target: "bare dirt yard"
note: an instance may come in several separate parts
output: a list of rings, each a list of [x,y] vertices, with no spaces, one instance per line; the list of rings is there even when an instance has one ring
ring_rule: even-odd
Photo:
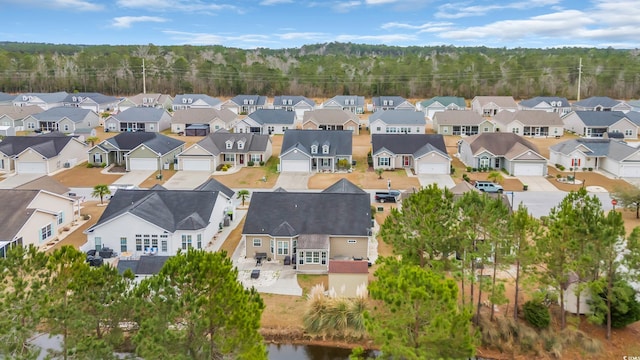
[[[87,242],[87,235],[82,232],[96,223],[106,208],[107,201],[102,206],[99,201],[87,201],[81,204],[81,215],[89,215],[90,219],[51,248],[48,252],[52,252],[56,249],[66,245],[75,247],[77,249]]]
[[[86,162],[78,165],[70,169],[65,170],[54,175],[52,177],[68,187],[93,187],[99,184],[111,184],[122,176],[124,175],[120,173],[112,174],[102,172],[103,168],[86,168]]]

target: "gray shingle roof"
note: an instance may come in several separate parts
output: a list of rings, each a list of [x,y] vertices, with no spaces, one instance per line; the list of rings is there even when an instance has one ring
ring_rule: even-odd
[[[27,190],[5,189],[0,189],[0,213],[0,219],[2,219],[2,226],[0,226],[0,241],[11,241],[33,213],[35,209],[27,209],[28,206],[38,194],[40,190]]]
[[[58,121],[64,118],[67,118],[73,122],[76,123],[82,122],[90,113],[94,113],[92,110],[75,107],[55,107],[32,115],[36,120],[50,122]]]
[[[441,111],[434,114],[434,121],[439,125],[478,125],[482,123],[485,119],[479,114],[473,111],[467,110],[457,110],[455,111]]]
[[[14,120],[20,120],[30,115],[40,113],[44,111],[42,108],[36,105],[26,106],[3,105],[5,106],[0,106],[0,117],[4,115],[9,117]]]
[[[231,199],[234,196],[235,192],[220,182],[213,178],[209,178],[209,179],[194,189],[200,191],[218,191],[222,193]]]
[[[573,105],[585,108],[594,108],[597,106],[602,106],[606,108],[611,108],[621,103],[620,101],[607,97],[599,97],[595,96],[575,102],[574,101]]]
[[[133,107],[125,110],[117,114],[111,116],[119,121],[124,122],[158,123],[167,112],[163,108],[140,107]]]
[[[372,104],[377,107],[382,107],[386,106],[393,107],[397,106],[407,101],[405,98],[398,96],[379,96],[377,97],[372,97]],[[385,106],[384,101],[387,101],[387,104]]]
[[[217,155],[221,153],[238,153],[261,152],[265,151],[270,141],[269,135],[256,134],[252,133],[230,133],[226,131],[219,131],[209,134],[196,144],[214,155]],[[244,149],[239,149],[237,144],[239,140],[245,140]],[[233,144],[231,149],[226,149],[226,141],[231,140]]]
[[[293,125],[295,120],[295,112],[282,109],[259,109],[248,115],[248,119],[249,118],[255,121],[260,124],[284,124]]]
[[[372,154],[377,154],[380,150],[385,149],[395,154],[412,154],[417,157],[431,150],[436,151],[449,158],[443,136],[439,134],[372,134]],[[427,144],[431,146],[426,148]]]
[[[232,110],[224,109],[220,110],[212,108],[191,108],[187,109],[176,110],[173,115],[171,122],[175,124],[195,124],[193,123],[207,124],[218,118],[226,123],[230,123],[236,119],[236,114],[231,111]]]
[[[365,100],[364,96],[348,95],[338,95],[336,96],[335,96],[331,99],[330,100],[334,101],[339,104],[345,106],[359,106],[363,107],[365,104]],[[354,100],[354,104],[346,104],[345,101],[348,100]],[[326,101],[325,104],[327,103]]]
[[[303,96],[293,96],[284,95],[280,96],[274,96],[273,106],[293,106],[302,102],[307,104],[312,107],[315,107],[316,103],[313,100]],[[289,104],[289,100],[291,100],[291,104]]]
[[[160,154],[164,154],[179,147],[185,143],[183,141],[157,133],[147,132],[124,132],[104,141],[108,142],[120,150],[132,150],[138,146],[144,144],[154,151]]]
[[[473,154],[477,154],[478,150],[485,149],[497,156],[505,156],[518,144],[539,153],[537,147],[532,143],[520,136],[512,133],[502,132],[496,133],[483,133],[471,136],[462,140],[470,144]]]
[[[73,137],[63,135],[47,134],[47,136],[7,136],[0,144],[0,151],[8,156],[13,156],[23,152],[26,148],[31,148],[46,158],[51,158],[57,156],[68,143],[73,140]]]
[[[84,100],[88,98],[98,104],[105,104],[114,103],[120,100],[116,97],[105,95],[100,93],[94,92],[84,92],[82,93],[75,93],[69,94],[64,98],[63,103],[70,103],[77,104]]]
[[[13,101],[16,97],[16,95],[9,94],[2,92],[0,92],[0,102],[8,102]]]
[[[371,225],[370,195],[366,193],[284,192],[254,192],[250,203],[243,230],[243,234],[272,234],[281,227],[285,220],[294,230],[295,234],[313,234],[367,236]]]
[[[218,197],[218,192],[210,192],[191,190],[148,190],[140,189],[132,190],[120,189],[113,196],[104,212],[96,224],[89,229],[89,231],[122,214],[129,213],[171,232],[178,230],[198,230],[206,227],[211,216],[216,201]]]
[[[122,274],[128,269],[132,271],[136,275],[153,275],[158,274],[164,265],[166,261],[171,257],[167,256],[142,256],[137,260],[119,260],[118,263],[117,268],[120,274]]]
[[[309,121],[312,121],[320,125],[343,125],[350,121],[354,121],[357,125],[359,123],[359,119],[357,115],[349,111],[340,109],[317,109],[310,111],[306,111],[303,116],[303,124]]]
[[[567,155],[574,151],[581,146],[587,147],[590,151],[582,151],[587,155],[594,157],[606,157],[620,161],[640,150],[615,139],[601,139],[579,138],[565,141],[554,145],[550,147],[552,151]]]
[[[222,103],[221,99],[214,98],[208,95],[204,94],[177,94],[173,101],[173,105],[193,104],[191,103],[201,100],[211,106],[216,106]],[[188,100],[191,99],[191,102]]]
[[[282,154],[295,147],[302,148],[306,153],[311,154],[311,145],[316,144],[320,146],[328,142],[329,146],[329,155],[352,155],[352,131],[346,130],[292,130],[285,131],[283,140],[281,154]],[[320,148],[317,153],[322,153]]]
[[[517,120],[526,126],[530,125],[547,126],[563,126],[564,124],[558,113],[553,112],[539,111],[524,110],[515,112],[507,111],[503,111],[496,114],[492,119],[496,122],[505,125]]]
[[[624,118],[625,118],[625,113],[618,111],[574,111],[575,115],[577,115],[586,126],[596,127],[600,126],[602,127],[606,127],[610,126]]]
[[[369,121],[370,125],[373,121],[380,120],[386,124],[395,125],[426,125],[426,121],[423,112],[402,110],[387,110],[383,111],[378,111],[369,116]]]
[[[25,96],[26,97],[32,96],[40,99],[46,103],[57,103],[62,102],[66,99],[69,94],[63,91],[62,92],[46,93],[23,93],[18,95],[14,97],[14,101],[18,102],[22,102]]]
[[[522,107],[533,108],[544,102],[550,105],[554,102],[556,107],[569,107],[570,105],[567,99],[563,97],[536,97],[520,101],[519,105]]]
[[[44,175],[40,177],[23,184],[14,189],[27,190],[38,190],[42,189],[56,194],[62,195],[68,193],[70,189],[55,179],[47,175]]]
[[[267,97],[266,96],[254,95],[237,95],[231,99],[231,101],[238,105],[265,105],[267,101]],[[247,104],[244,103],[245,100],[247,100]]]
[[[366,193],[365,191],[348,180],[346,178],[342,178],[321,192],[328,193]]]

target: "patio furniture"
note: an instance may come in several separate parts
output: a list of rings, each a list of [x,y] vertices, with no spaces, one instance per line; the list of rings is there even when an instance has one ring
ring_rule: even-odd
[[[254,279],[258,279],[260,275],[260,270],[258,269],[253,269],[251,273],[251,278]]]

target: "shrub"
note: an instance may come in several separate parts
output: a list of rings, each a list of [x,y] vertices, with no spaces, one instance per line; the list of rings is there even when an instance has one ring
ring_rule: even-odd
[[[476,172],[478,169],[476,168],[472,168],[472,172]]]
[[[83,214],[82,216],[83,220],[88,220],[90,219],[90,215],[86,214]]]
[[[587,167],[582,167],[582,171],[587,171]]]
[[[462,175],[462,179],[467,182],[471,182],[471,180],[467,174],[466,173]]]
[[[253,167],[254,165],[254,161],[248,161],[247,165],[250,167]]]
[[[260,166],[264,166],[265,164],[265,162],[264,161],[260,161],[259,164]]]
[[[452,166],[450,166],[450,174],[453,175],[455,174],[455,168]]]
[[[102,168],[105,168],[107,165],[104,161],[101,165]]]
[[[472,172],[473,168],[469,166],[467,166],[466,169],[467,172]]]
[[[549,327],[550,323],[550,313],[548,308],[543,304],[539,302],[527,301],[523,307],[524,316],[527,321],[532,326],[537,329],[544,329]]]
[[[556,178],[560,179],[562,176],[561,174],[556,174]]]
[[[94,166],[94,164],[90,162],[88,162],[86,166],[88,167],[86,168],[93,168]]]
[[[613,285],[613,294],[611,306],[611,314],[612,328],[623,328],[630,324],[640,320],[640,302],[637,301],[635,289],[629,285],[629,283],[623,280],[616,280]],[[595,294],[588,302],[593,312],[589,318],[590,321],[598,324],[606,324],[607,310],[607,287],[604,279],[599,279],[593,283],[591,291]]]
[[[590,167],[589,166],[588,171],[593,171],[593,169],[594,168]]]

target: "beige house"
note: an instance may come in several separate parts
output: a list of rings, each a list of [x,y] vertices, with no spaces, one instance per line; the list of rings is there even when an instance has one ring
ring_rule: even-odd
[[[171,121],[171,132],[177,134],[182,133],[188,136],[203,136],[221,130],[231,130],[238,120],[238,115],[229,109],[201,108],[189,108],[175,111]]]
[[[368,261],[351,261],[333,260],[329,262],[328,287],[329,291],[340,297],[355,297],[360,296],[359,291],[365,291],[368,284]]]
[[[147,107],[162,108],[168,110],[172,108],[173,103],[173,99],[170,95],[155,93],[141,93],[130,97],[126,97],[119,102],[117,106],[119,112],[126,110],[133,107]]]
[[[152,171],[156,170],[167,169],[174,163],[178,154],[184,150],[184,142],[180,140],[157,133],[153,132],[124,132],[103,141],[88,151],[88,161],[98,166],[104,164],[107,166],[114,164],[125,166],[127,171],[138,170]]]
[[[508,111],[502,111],[493,117],[497,131],[504,132],[509,132],[523,136],[540,137],[547,137],[551,136],[558,137],[562,136],[564,132],[564,124],[558,113],[554,112],[538,111],[518,111],[514,112]]]
[[[433,126],[434,130],[437,134],[448,135],[460,135],[467,136],[496,131],[495,130],[495,123],[487,119],[472,111],[464,110],[459,111],[443,111],[435,113],[433,117]]]
[[[352,131],[354,135],[359,135],[360,118],[354,113],[346,110],[334,109],[317,109],[315,110],[305,112],[303,117],[302,128],[308,130],[348,130]]]
[[[50,174],[63,169],[72,167],[86,159],[87,145],[76,138],[59,133],[51,133],[38,136],[7,136],[0,144],[0,173],[8,173],[15,172],[19,174]]]
[[[471,110],[484,117],[491,117],[502,111],[518,111],[518,105],[512,96],[475,96],[471,102]]]

